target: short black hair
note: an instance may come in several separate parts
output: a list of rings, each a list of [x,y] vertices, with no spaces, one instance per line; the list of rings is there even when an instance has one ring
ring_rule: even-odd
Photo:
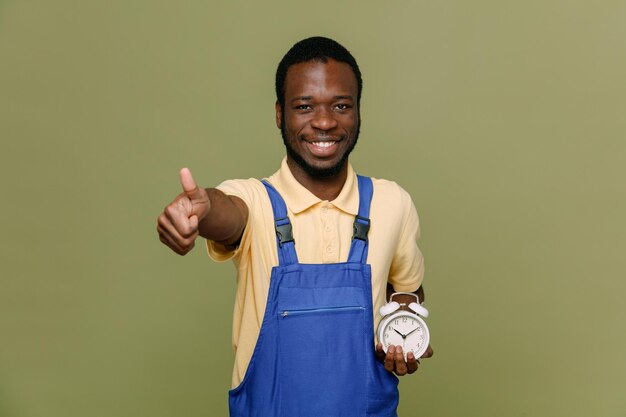
[[[346,48],[334,40],[326,37],[317,36],[304,39],[296,43],[291,48],[283,57],[278,66],[276,73],[275,87],[277,99],[282,109],[284,109],[285,101],[285,82],[288,69],[293,65],[300,63],[314,61],[326,63],[330,59],[350,65],[357,80],[357,106],[360,102],[362,87],[362,80],[361,73],[355,59]]]

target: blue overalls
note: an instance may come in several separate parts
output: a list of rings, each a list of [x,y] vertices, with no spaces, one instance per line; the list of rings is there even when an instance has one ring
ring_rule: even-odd
[[[302,264],[298,262],[285,203],[277,191],[264,181],[273,207],[278,249],[279,265],[272,270],[268,300],[259,336],[245,376],[241,384],[229,392],[230,417],[395,417],[399,397],[397,387],[398,379],[386,370],[375,358],[370,265],[366,264],[368,249],[369,212],[373,189],[371,178],[358,176],[360,200],[348,262],[333,264]]]

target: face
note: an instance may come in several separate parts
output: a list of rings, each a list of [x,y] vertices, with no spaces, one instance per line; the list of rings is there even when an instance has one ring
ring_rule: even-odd
[[[281,131],[287,151],[288,164],[296,176],[299,172],[314,178],[324,178],[336,176],[346,167],[346,162],[358,139],[360,120],[357,99],[357,81],[351,67],[347,64],[328,59],[327,63],[312,61],[293,65],[288,70],[285,82],[285,102],[284,111],[276,103],[276,122]]]

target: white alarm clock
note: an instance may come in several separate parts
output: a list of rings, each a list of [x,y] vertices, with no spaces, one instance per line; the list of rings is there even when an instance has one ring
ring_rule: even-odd
[[[428,328],[423,318],[428,317],[428,310],[419,303],[419,299],[415,293],[408,293],[400,292],[392,294],[389,303],[381,307],[379,312],[382,317],[377,330],[378,339],[386,353],[390,345],[401,346],[406,360],[408,352],[412,351],[414,356],[417,360],[425,353],[428,347],[430,337]]]

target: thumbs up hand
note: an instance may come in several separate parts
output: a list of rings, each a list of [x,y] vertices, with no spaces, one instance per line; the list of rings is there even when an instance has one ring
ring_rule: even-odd
[[[181,255],[187,254],[195,245],[195,239],[199,236],[198,226],[201,221],[208,215],[211,207],[209,197],[205,189],[198,187],[194,180],[190,171],[187,167],[180,170],[180,179],[183,190],[163,211],[158,218],[157,230],[161,241],[175,252]]]

